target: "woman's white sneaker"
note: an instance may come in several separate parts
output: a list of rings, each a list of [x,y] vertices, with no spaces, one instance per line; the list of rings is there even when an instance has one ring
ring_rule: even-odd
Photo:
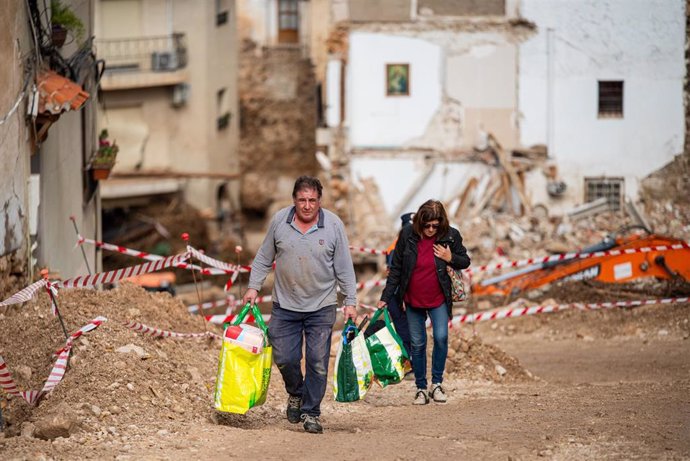
[[[447,403],[447,397],[441,385],[442,384],[432,384],[431,391],[429,395],[431,399],[438,403]]]
[[[417,389],[413,403],[415,405],[425,405],[429,403],[429,398],[425,389]]]

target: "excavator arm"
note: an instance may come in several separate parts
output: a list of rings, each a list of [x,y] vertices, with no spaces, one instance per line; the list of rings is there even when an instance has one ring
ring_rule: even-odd
[[[472,293],[479,296],[492,294],[513,295],[536,288],[541,288],[554,282],[573,280],[596,280],[609,283],[623,283],[646,277],[654,277],[660,279],[669,279],[678,278],[690,282],[690,250],[683,240],[652,234],[645,235],[634,234],[623,237],[608,237],[600,243],[592,247],[583,249],[582,253],[603,252],[602,256],[584,258],[575,258],[557,262],[537,264],[516,270],[516,271],[480,281],[472,286]],[[679,248],[662,251],[657,247],[665,247],[669,248],[674,245]]]

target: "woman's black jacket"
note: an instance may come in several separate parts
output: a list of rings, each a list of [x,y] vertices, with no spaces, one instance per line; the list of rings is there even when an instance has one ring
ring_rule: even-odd
[[[401,305],[417,260],[417,244],[421,237],[414,232],[412,224],[401,228],[395,248],[386,283],[381,299],[387,303],[393,296],[397,297]],[[446,235],[438,236],[436,243],[448,246],[451,250],[452,258],[449,264],[435,256],[436,273],[445,298],[450,317],[452,317],[451,281],[446,268],[447,264],[457,270],[464,269],[470,266],[470,259],[465,248],[462,243],[462,237],[457,229],[450,227]]]

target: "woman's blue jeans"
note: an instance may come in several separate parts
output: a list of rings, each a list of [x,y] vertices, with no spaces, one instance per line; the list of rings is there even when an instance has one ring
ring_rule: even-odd
[[[446,304],[444,303],[434,308],[417,308],[408,306],[406,311],[411,340],[411,357],[417,389],[427,389],[428,383],[426,375],[427,363],[426,349],[427,345],[426,319],[428,315],[431,321],[433,334],[432,367],[432,384],[442,384],[448,350],[448,325],[449,317]]]

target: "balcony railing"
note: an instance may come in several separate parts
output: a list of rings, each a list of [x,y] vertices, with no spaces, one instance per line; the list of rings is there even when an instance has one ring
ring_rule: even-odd
[[[130,72],[170,72],[185,68],[187,64],[187,51],[185,35],[181,33],[176,33],[171,35],[163,36],[143,37],[120,39],[105,39],[96,41],[98,57],[106,61],[106,74]]]

